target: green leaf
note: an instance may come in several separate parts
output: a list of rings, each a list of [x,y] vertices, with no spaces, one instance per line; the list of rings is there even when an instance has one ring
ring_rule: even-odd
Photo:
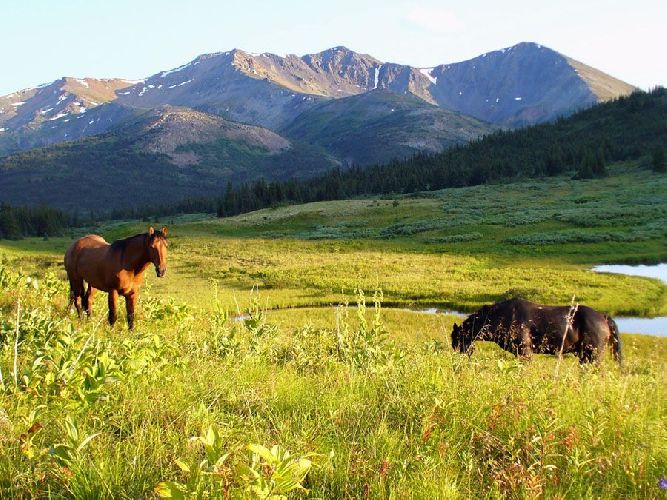
[[[270,450],[263,446],[258,444],[247,444],[247,449],[264,459],[267,463],[272,464],[276,462],[277,460]]]
[[[179,459],[178,458],[175,462],[176,464],[183,472],[190,473],[191,470],[190,466],[181,460]]]
[[[180,483],[174,482],[160,482],[154,489],[155,493],[162,498],[172,498],[180,500],[186,500],[186,492],[184,487]]]
[[[211,426],[210,426],[207,431],[205,440],[205,444],[211,447],[215,445],[217,437],[217,433],[215,429]]]
[[[95,433],[85,438],[79,445],[76,450],[79,452],[93,439],[102,433]]]

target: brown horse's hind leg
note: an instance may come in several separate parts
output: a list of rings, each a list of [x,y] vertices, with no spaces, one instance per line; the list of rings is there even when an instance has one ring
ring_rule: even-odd
[[[94,295],[96,289],[89,284],[88,285],[87,290],[83,298],[83,307],[88,317],[92,316],[92,304]]]
[[[115,290],[111,290],[108,294],[108,320],[111,326],[113,326],[117,320],[117,302],[118,292]]]
[[[68,308],[68,313],[72,305],[74,305],[76,309],[78,317],[81,318],[81,313],[82,309],[81,300],[84,294],[84,286],[82,278],[81,280],[70,280],[70,294]]]

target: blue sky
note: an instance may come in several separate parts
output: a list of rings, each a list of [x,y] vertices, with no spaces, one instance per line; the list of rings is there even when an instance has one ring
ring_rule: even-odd
[[[2,0],[3,35],[0,47],[0,95],[66,76],[118,77],[136,79],[183,64],[201,53],[224,51],[236,47],[253,52],[295,53],[300,55],[339,45],[389,61],[424,67],[462,60],[523,41],[533,41],[543,44],[643,88],[658,84],[667,86],[667,67],[665,27],[667,20],[667,1],[647,0],[624,1],[580,0],[541,1],[537,0],[466,1],[396,0],[269,1],[159,0]]]

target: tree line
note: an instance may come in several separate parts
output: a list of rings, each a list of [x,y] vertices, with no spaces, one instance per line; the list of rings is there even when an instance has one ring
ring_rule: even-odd
[[[0,207],[0,239],[19,239],[30,236],[48,237],[62,235],[67,228],[80,226],[82,222],[78,216],[69,214],[63,211],[44,206],[32,207],[15,207],[2,203]]]

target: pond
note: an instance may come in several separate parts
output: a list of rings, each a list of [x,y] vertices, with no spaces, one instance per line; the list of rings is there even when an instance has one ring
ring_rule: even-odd
[[[632,317],[613,317],[622,333],[633,333],[658,336],[667,337],[667,316],[660,316],[652,318]],[[661,263],[656,265],[639,265],[635,266],[627,265],[601,265],[593,267],[593,271],[608,273],[613,273],[655,278],[659,279],[667,284],[667,263]],[[429,308],[396,308],[404,311],[421,314],[448,314],[461,316],[465,317],[468,314],[458,311],[431,307]],[[248,319],[248,316],[244,315],[233,318],[237,321]]]
[[[596,272],[620,274],[645,277],[660,279],[663,283],[667,283],[667,263],[661,263],[656,265],[601,265],[595,266],[591,269]]]
[[[660,336],[667,336],[667,316],[660,316],[652,318],[628,317],[618,317],[614,318],[618,325],[620,331],[627,333],[636,333]],[[596,272],[621,274],[659,279],[664,283],[667,283],[667,262],[654,265],[601,265],[595,266],[591,269]]]
[[[615,318],[621,332],[646,334],[660,336],[667,336],[667,316],[660,316],[652,318],[628,317],[619,317]],[[621,274],[659,279],[664,283],[667,283],[667,262],[654,265],[599,265],[591,268],[596,272]]]

